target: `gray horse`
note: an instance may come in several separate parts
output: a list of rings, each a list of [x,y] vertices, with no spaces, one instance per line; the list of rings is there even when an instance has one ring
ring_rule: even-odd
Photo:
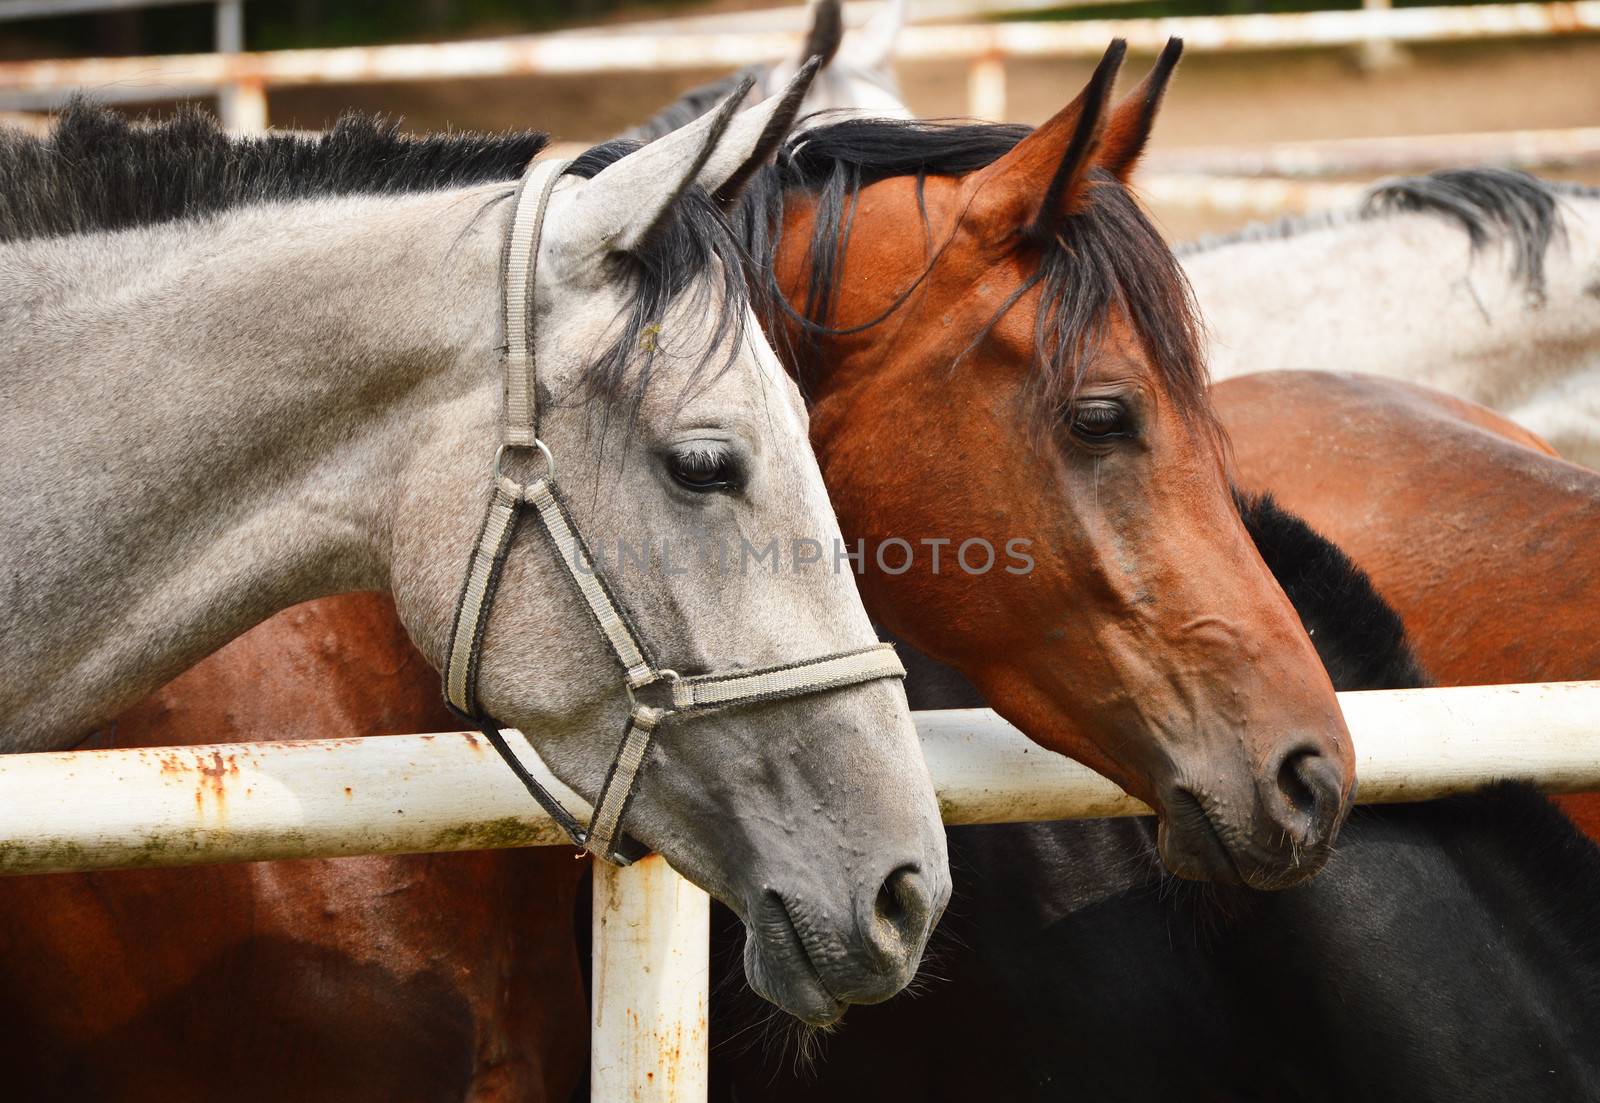
[[[0,143],[0,495],[7,521],[0,533],[0,751],[60,749],[264,617],[302,600],[349,590],[389,590],[420,651],[442,667],[465,568],[483,519],[502,403],[501,263],[516,174],[544,139],[531,134],[510,170],[467,136],[407,144],[391,132],[346,125],[320,140],[286,135],[235,144],[193,118],[161,129],[131,128],[84,109],[49,141],[12,136]],[[804,75],[783,94],[739,115],[729,108],[633,153],[582,156],[556,181],[538,250],[532,309],[541,426],[578,528],[592,545],[676,548],[803,537],[827,546],[839,535],[808,441],[805,407],[750,316],[739,252],[717,205],[782,139],[804,90]],[[950,888],[939,812],[899,684],[878,680],[788,701],[721,710],[662,730],[627,814],[627,830],[744,917],[750,929],[747,969],[754,988],[803,1019],[827,1023],[848,1003],[884,1000],[908,981]],[[490,714],[524,731],[557,775],[589,799],[600,789],[630,707],[615,663],[560,555],[526,526],[510,549],[481,649],[479,695]],[[850,577],[823,564],[743,571],[681,557],[676,569],[616,572],[609,581],[661,663],[682,673],[762,667],[860,647],[874,638]]]

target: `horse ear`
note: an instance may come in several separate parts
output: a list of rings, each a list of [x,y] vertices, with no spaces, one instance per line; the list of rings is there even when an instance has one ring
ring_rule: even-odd
[[[847,37],[843,52],[844,59],[855,68],[869,71],[885,68],[892,57],[899,33],[906,21],[908,0],[885,0],[866,25]]]
[[[754,85],[754,76],[746,77],[714,111],[618,160],[585,184],[561,233],[570,246],[589,256],[631,251],[647,240],[686,191],[695,183],[717,195],[748,178],[785,136],[818,65],[813,61],[796,74],[784,91],[741,113],[738,109]]]
[[[782,91],[740,115],[720,148],[730,153],[731,170],[723,172],[720,180],[714,180],[710,171],[702,173],[701,183],[724,206],[731,204],[758,170],[770,160],[789,133],[816,75],[827,62],[819,55],[813,55],[801,66]]]
[[[812,21],[808,35],[799,55],[799,61],[803,63],[813,57],[820,58],[820,67],[825,67],[831,63],[839,49],[843,36],[842,0],[814,0],[811,5]]]
[[[1127,182],[1148,141],[1166,89],[1183,50],[1182,39],[1174,37],[1169,39],[1151,71],[1129,96],[1114,109],[1108,121],[1096,163],[1123,182]]]
[[[1105,128],[1106,107],[1112,86],[1126,51],[1125,39],[1114,39],[1082,92],[1072,102],[1022,140],[1011,151],[975,175],[973,211],[1008,229],[1021,225],[1025,235],[1037,238],[1054,236],[1060,219],[1078,209],[1086,189],[1088,174]]]

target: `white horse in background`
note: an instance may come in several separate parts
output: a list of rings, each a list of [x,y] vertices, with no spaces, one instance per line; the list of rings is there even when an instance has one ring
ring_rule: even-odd
[[[1271,368],[1367,372],[1424,384],[1491,407],[1545,438],[1567,459],[1600,469],[1600,189],[1542,181],[1519,172],[1468,168],[1379,184],[1354,208],[1328,215],[1288,219],[1177,248],[1210,332],[1210,367],[1216,380]]]
[[[822,58],[822,66],[801,105],[799,129],[805,129],[807,117],[817,116],[820,122],[838,121],[842,113],[867,116],[909,119],[913,115],[901,96],[891,65],[896,40],[906,20],[908,0],[886,0],[861,29],[846,33],[840,0],[812,0],[810,28],[801,49],[789,58],[750,67],[690,91],[624,136],[650,141],[690,123],[726,97],[745,77],[756,79],[748,99],[752,103],[785,86],[812,56]]]

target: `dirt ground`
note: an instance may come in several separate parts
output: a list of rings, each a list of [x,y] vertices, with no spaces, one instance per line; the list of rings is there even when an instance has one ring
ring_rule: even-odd
[[[1164,148],[1306,139],[1600,126],[1600,37],[1568,38],[1409,48],[1405,66],[1379,72],[1362,72],[1350,51],[1328,50],[1251,54],[1193,54],[1185,59],[1166,102],[1155,142]],[[686,89],[722,73],[704,72],[610,75],[598,78],[519,79],[286,89],[272,94],[270,106],[274,126],[322,127],[350,108],[401,115],[412,129],[542,127],[564,140],[597,140],[628,127]],[[1014,121],[1038,123],[1076,94],[1092,68],[1089,62],[1023,61],[1008,65],[1008,114]],[[923,116],[962,115],[966,110],[966,69],[951,63],[901,66],[902,89],[915,110]],[[1241,217],[1184,209],[1157,209],[1157,216],[1175,239],[1239,224]],[[1150,59],[1132,58],[1124,85],[1129,86]],[[1600,182],[1600,170],[1560,174]]]

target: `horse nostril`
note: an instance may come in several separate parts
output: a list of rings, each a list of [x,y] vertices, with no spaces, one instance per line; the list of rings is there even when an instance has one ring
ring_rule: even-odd
[[[1278,786],[1292,808],[1310,818],[1314,814],[1318,797],[1312,783],[1308,781],[1305,774],[1308,759],[1320,757],[1315,751],[1300,751],[1286,757],[1279,768]]]
[[[910,949],[919,946],[933,909],[932,893],[918,865],[908,863],[893,870],[880,885],[874,901],[873,943],[880,954],[893,959],[901,958]]]
[[[915,872],[903,867],[890,875],[879,889],[876,902],[876,914],[878,919],[897,927],[901,926],[911,907],[906,898],[907,894],[906,878],[915,876]]]
[[[1339,806],[1339,772],[1335,763],[1313,747],[1300,746],[1289,751],[1280,761],[1275,780],[1277,794],[1281,800],[1279,814],[1284,826],[1289,828],[1305,842],[1317,842],[1331,826],[1331,821]]]
[[[904,912],[898,893],[892,886],[892,882],[886,881],[879,890],[875,904],[875,908],[877,919],[897,926]]]

